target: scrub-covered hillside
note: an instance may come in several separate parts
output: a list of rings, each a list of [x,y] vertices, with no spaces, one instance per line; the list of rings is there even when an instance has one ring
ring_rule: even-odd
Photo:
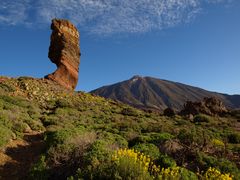
[[[69,91],[49,80],[37,79],[22,77],[17,79],[4,77],[0,77],[0,146],[1,150],[0,157],[0,176],[4,179],[14,178],[47,179],[169,179],[240,179],[239,161],[240,157],[240,112],[236,111],[227,114],[221,117],[212,117],[200,114],[190,119],[176,115],[167,117],[154,112],[145,112],[121,103],[106,99],[86,93]],[[8,167],[14,169],[13,173]]]

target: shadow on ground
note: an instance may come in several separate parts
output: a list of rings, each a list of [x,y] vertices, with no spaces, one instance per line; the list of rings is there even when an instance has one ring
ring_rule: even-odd
[[[5,162],[4,166],[0,166],[0,179],[5,180],[11,180],[26,179],[26,176],[32,164],[36,162],[39,158],[39,157],[44,150],[45,148],[45,144],[43,140],[43,133],[36,132],[34,133],[29,133],[25,134],[23,140],[14,140],[5,150],[5,155],[9,156],[11,160]]]

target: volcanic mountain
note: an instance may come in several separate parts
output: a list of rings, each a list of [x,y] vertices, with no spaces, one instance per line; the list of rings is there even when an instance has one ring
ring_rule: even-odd
[[[187,85],[181,83],[164,80],[158,79],[151,77],[147,77],[135,76],[131,78],[131,79],[111,85],[102,87],[95,90],[91,91],[91,93],[107,98],[120,101],[141,109],[150,109],[163,110],[168,107],[178,111],[182,109],[184,104],[188,101],[200,101],[206,97],[215,97],[221,100],[227,108],[231,109],[240,108],[240,95],[231,95],[220,93],[208,91],[200,88]]]

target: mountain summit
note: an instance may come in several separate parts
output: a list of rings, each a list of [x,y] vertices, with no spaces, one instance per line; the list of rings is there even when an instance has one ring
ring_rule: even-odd
[[[169,107],[173,109],[178,111],[182,109],[184,104],[187,101],[200,101],[206,97],[214,97],[220,99],[228,109],[240,108],[240,95],[230,95],[208,91],[200,88],[187,85],[181,83],[164,80],[159,79],[151,77],[134,76],[128,80],[111,85],[102,87],[95,90],[91,91],[91,93],[104,97],[120,101],[139,108],[146,109],[150,109],[163,110]]]

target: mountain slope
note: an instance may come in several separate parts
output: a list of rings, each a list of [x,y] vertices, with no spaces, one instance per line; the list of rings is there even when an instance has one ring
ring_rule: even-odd
[[[176,110],[180,110],[183,106],[186,101],[197,101],[201,100],[205,97],[216,97],[222,100],[228,108],[240,108],[240,95],[230,95],[212,92],[199,88],[175,82],[167,81],[154,78],[150,77],[145,77],[135,76],[130,79],[122,82],[107,86],[102,87],[98,89],[91,91],[91,93],[107,98],[109,98],[123,102],[131,105],[136,107],[148,109],[148,108],[153,109],[163,110],[168,107],[172,108]]]

